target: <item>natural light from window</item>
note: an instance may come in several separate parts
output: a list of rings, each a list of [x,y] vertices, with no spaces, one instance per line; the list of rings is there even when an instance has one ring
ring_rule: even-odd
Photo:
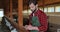
[[[56,6],[55,8],[55,12],[60,12],[60,6]]]
[[[48,12],[54,12],[54,7],[48,7]]]
[[[0,17],[3,17],[4,15],[3,9],[0,9]]]

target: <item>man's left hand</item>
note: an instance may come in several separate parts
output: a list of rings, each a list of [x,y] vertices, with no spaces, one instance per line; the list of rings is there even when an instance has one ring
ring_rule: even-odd
[[[38,27],[34,27],[31,25],[27,25],[25,29],[28,30],[38,30],[39,31]]]

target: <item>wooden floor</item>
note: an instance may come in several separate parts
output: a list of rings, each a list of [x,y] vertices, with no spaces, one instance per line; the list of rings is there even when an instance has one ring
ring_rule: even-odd
[[[4,32],[1,27],[1,24],[0,27],[0,32]]]

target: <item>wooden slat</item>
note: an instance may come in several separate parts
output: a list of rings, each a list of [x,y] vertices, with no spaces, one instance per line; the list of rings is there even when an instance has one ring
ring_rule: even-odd
[[[3,4],[4,10],[4,16],[5,14],[8,18],[9,16],[9,2],[8,4],[9,0],[4,0],[4,6]]]
[[[9,4],[10,8],[10,18],[13,18],[12,13],[13,13],[12,10],[12,0],[10,0],[10,6]]]

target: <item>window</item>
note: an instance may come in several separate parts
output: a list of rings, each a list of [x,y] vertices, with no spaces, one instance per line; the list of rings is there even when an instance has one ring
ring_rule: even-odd
[[[48,7],[48,12],[54,12],[54,7]]]
[[[24,10],[23,13],[27,13],[27,10]]]
[[[55,8],[55,12],[60,12],[60,6],[56,6]]]
[[[28,11],[29,16],[32,12],[31,10],[28,10]]]
[[[45,7],[44,10],[44,12],[47,12],[47,7]]]
[[[25,10],[21,13],[23,13],[23,15],[27,15],[27,10]]]
[[[0,9],[0,17],[3,17],[4,15],[3,9]]]
[[[25,15],[30,15],[32,12],[30,9],[28,10],[24,10],[23,13]]]

